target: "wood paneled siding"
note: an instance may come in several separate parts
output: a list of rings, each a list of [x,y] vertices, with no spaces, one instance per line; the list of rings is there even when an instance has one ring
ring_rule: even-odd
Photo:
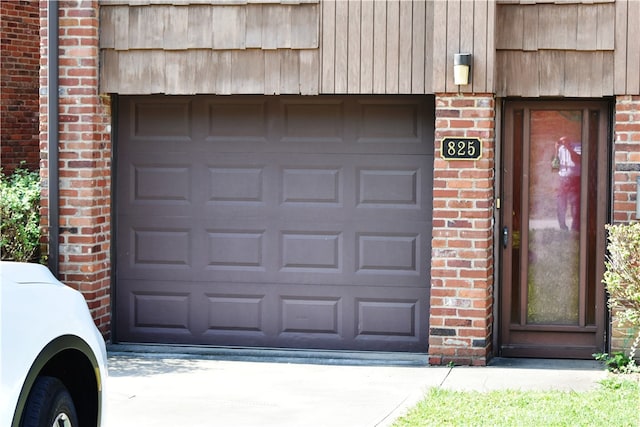
[[[459,88],[453,84],[453,54],[461,52],[473,53],[471,85],[460,88],[462,92],[489,92],[493,91],[494,34],[495,2],[490,0],[458,0],[436,1],[414,0],[321,0],[321,93],[372,93],[377,94],[457,92]]]
[[[614,86],[615,94],[620,95],[640,95],[640,36],[638,32],[640,29],[640,2],[636,0],[616,0],[616,26],[615,39],[616,49],[614,59]]]
[[[156,1],[134,2],[141,5],[131,5],[127,2],[102,2],[100,8],[102,69],[101,74],[101,91],[106,93],[137,94],[161,93],[170,94],[193,94],[200,93],[223,94],[261,93],[268,94],[291,93],[318,94],[319,22],[318,1],[291,3],[232,1],[220,2],[164,2]]]
[[[445,1],[434,1],[433,36],[433,92],[460,92],[490,93],[494,92],[495,54],[495,21],[496,5],[494,0],[449,0]],[[470,85],[459,88],[453,84],[453,57],[455,53],[472,53],[472,63]]]
[[[433,43],[433,17],[434,3],[422,0],[410,1],[389,0],[385,1],[357,0],[346,1],[325,0],[321,1],[321,58],[320,85],[322,93],[360,93],[365,94],[432,93]]]
[[[636,94],[640,86],[640,38],[632,34],[632,28],[640,28],[640,2],[619,0],[592,3],[550,4],[543,2],[536,4],[498,4],[496,23],[497,75],[496,92],[497,96],[525,96],[530,97],[549,96],[596,97],[627,93]]]

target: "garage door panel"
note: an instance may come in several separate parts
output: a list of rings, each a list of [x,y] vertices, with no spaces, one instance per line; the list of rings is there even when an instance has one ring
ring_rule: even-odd
[[[423,349],[426,331],[428,296],[425,289],[399,287],[392,289],[339,287],[316,284],[303,286],[297,285],[234,283],[219,283],[213,287],[209,284],[193,284],[176,282],[170,286],[161,283],[159,291],[152,294],[144,290],[135,290],[129,295],[119,295],[119,301],[124,298],[137,301],[131,307],[130,314],[117,319],[121,339],[127,341],[181,343],[195,343],[213,345],[268,346],[278,342],[305,348],[322,348],[333,349],[417,351]],[[133,286],[148,289],[152,283],[138,282]],[[189,305],[189,313],[185,315],[186,301]],[[176,293],[176,288],[186,290]],[[164,304],[161,308],[156,302]]]
[[[356,301],[357,307],[358,329],[357,339],[375,339],[383,336],[390,338],[414,338],[418,341],[417,333],[418,321],[418,300],[393,300],[371,299],[359,299]]]
[[[357,271],[360,273],[385,274],[399,274],[415,276],[419,276],[419,268],[421,264],[419,261],[421,255],[420,238],[419,234],[363,233],[357,234]]]
[[[358,194],[357,198],[359,206],[369,206],[384,205],[390,207],[394,206],[404,208],[411,206],[418,207],[420,202],[419,197],[419,171],[414,169],[402,170],[360,169],[358,172]]]
[[[432,107],[425,97],[287,97],[235,96],[153,97],[121,97],[116,186],[117,273],[116,278],[117,339],[124,341],[159,342],[193,344],[407,351],[425,351],[426,343],[433,172]],[[164,133],[175,122],[176,130]]]
[[[325,232],[321,233],[317,232],[285,231],[281,233],[280,250],[282,260],[280,268],[281,271],[299,271],[303,272],[324,271],[337,272],[340,268],[343,257],[342,252],[344,251],[342,243],[341,233],[337,232]]]
[[[190,179],[189,168],[184,166],[158,165],[141,165],[134,167],[134,189],[133,197],[134,202],[144,201],[151,202],[186,202],[189,200],[190,188]]]
[[[298,146],[305,143],[312,144],[322,143],[327,144],[339,144],[345,142],[345,101],[335,98],[328,98],[323,102],[306,101],[302,98],[290,98],[283,101],[281,111],[282,117],[283,133],[282,138],[279,142]]]
[[[265,247],[265,230],[239,230],[235,231],[227,230],[207,230],[208,244],[207,270],[246,270],[264,272],[266,268],[264,257]]]
[[[116,294],[116,303],[121,308],[115,318],[117,330],[126,331],[126,335],[131,341],[150,342],[162,342],[185,343],[192,342],[194,338],[192,330],[193,326],[191,311],[193,300],[191,292],[178,285],[169,286],[147,281],[125,281],[120,282],[120,290]]]
[[[423,141],[433,135],[433,108],[422,100],[406,98],[389,105],[387,101],[376,101],[374,96],[366,101],[343,97],[321,96],[309,98],[283,96],[265,101],[264,97],[247,96],[211,101],[195,98],[193,112],[203,110],[206,117],[204,140],[195,142],[202,145],[199,151],[213,150],[218,152],[305,153],[318,152],[317,145],[322,144],[326,153],[377,153],[430,154]]]
[[[370,346],[377,349],[399,347],[412,351],[419,351],[427,338],[429,305],[427,289],[399,287],[391,287],[384,289],[372,287],[360,289],[354,301],[356,325],[355,340],[359,346]]]
[[[410,214],[421,217],[419,210],[430,207],[430,187],[432,180],[431,161],[429,157],[413,159],[402,156],[396,156],[334,155],[324,155],[320,158],[315,154],[294,155],[262,155],[262,161],[269,160],[270,166],[257,165],[260,161],[260,154],[246,155],[226,154],[217,158],[216,162],[229,162],[234,166],[225,166],[221,163],[208,166],[209,184],[207,207],[222,207],[244,202],[253,206],[258,203],[270,206],[280,206],[285,214],[297,211],[288,208],[302,209],[308,207],[315,211],[319,208],[327,208],[327,213],[338,212],[337,208],[359,207],[369,209],[383,208],[394,209],[393,215]],[[279,195],[274,201],[274,194]]]
[[[311,203],[325,205],[338,205],[341,201],[341,168],[337,167],[321,168],[317,167],[311,168],[288,168],[284,167],[281,172],[282,178],[282,203],[287,204],[306,204]]]
[[[255,333],[259,333],[263,338],[265,335],[263,331],[264,327],[264,295],[255,295],[251,294],[247,295],[210,293],[206,295],[208,306],[207,333],[213,334],[223,332],[241,333],[248,334],[255,338]]]
[[[124,225],[117,228],[118,241],[122,248],[117,253],[118,272],[120,277],[141,279],[147,277],[168,280],[182,280],[191,277],[196,260],[192,249],[194,236],[190,225],[186,219],[181,223],[173,218],[134,218],[120,216],[117,223]]]
[[[131,296],[134,307],[134,316],[133,323],[135,328],[151,328],[174,329],[180,329],[186,332],[189,328],[189,294],[184,293],[178,294],[174,293],[168,294],[159,293],[153,294],[146,292],[134,293]]]
[[[422,145],[422,125],[420,104],[414,103],[395,103],[391,104],[387,103],[370,103],[360,102],[360,118],[359,122],[357,143],[364,144],[378,143],[383,144],[411,144]]]
[[[208,202],[215,202],[258,203],[263,201],[264,173],[264,167],[209,167],[209,187]]]
[[[119,228],[119,239],[129,239],[129,250],[119,252],[119,271],[128,277],[209,281],[244,281],[249,282],[263,280],[273,282],[293,283],[317,280],[333,284],[384,284],[390,281],[406,284],[419,284],[428,279],[427,263],[430,250],[430,238],[422,230],[430,228],[430,222],[399,222],[391,220],[372,225],[366,222],[346,224],[331,222],[316,222],[312,224],[299,220],[276,219],[266,228],[261,228],[262,221],[249,219],[245,222],[236,218],[233,228],[217,228],[218,223],[232,222],[232,217],[214,220],[140,217],[136,219],[125,219],[133,225],[128,230]]]
[[[426,156],[397,156],[393,155],[381,156],[360,156],[356,165],[356,195],[357,205],[364,208],[383,208],[399,210],[415,211],[428,207],[431,203],[430,190],[432,186],[432,157]]]
[[[227,144],[232,143],[266,145],[268,141],[267,135],[269,135],[266,98],[255,97],[239,98],[235,97],[226,99],[222,98],[206,102],[207,119],[207,132],[205,142],[210,143],[218,143]]]
[[[353,284],[384,286],[388,283],[394,283],[421,287],[424,281],[429,281],[429,261],[431,250],[431,234],[425,230],[431,230],[431,221],[399,221],[390,220],[382,221],[378,224],[363,221],[354,226],[354,273]]]
[[[134,265],[145,266],[165,266],[169,268],[183,268],[189,266],[192,262],[190,254],[191,240],[191,233],[189,229],[163,229],[141,228],[135,228],[131,230],[133,243],[132,262]]]
[[[188,216],[193,210],[195,196],[193,188],[193,170],[188,161],[181,162],[176,160],[172,162],[162,161],[155,162],[146,160],[142,161],[135,159],[121,169],[116,185],[120,216],[124,211],[128,215],[136,215],[154,216],[158,213],[168,216]]]
[[[199,189],[202,193],[202,203],[200,207],[207,210],[219,209],[222,214],[227,210],[257,209],[268,206],[274,206],[277,188],[274,184],[277,178],[276,172],[270,164],[271,159],[257,153],[208,153],[197,153],[197,159],[193,159],[194,168],[200,168],[205,172],[194,171],[194,175],[203,176]],[[200,211],[203,217],[209,217],[214,212]]]
[[[338,338],[343,329],[342,322],[341,298],[335,297],[316,297],[282,296],[280,300],[281,326],[281,334],[292,334],[294,333],[332,335]]]
[[[130,133],[128,138],[132,141],[169,141],[173,143],[180,141],[188,141],[192,139],[193,101],[188,98],[180,97],[171,97],[160,102],[156,100],[152,101],[141,98],[131,106],[129,113]]]

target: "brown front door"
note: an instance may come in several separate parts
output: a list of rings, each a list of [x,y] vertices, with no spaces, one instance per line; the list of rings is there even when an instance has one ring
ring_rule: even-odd
[[[602,279],[606,236],[604,227],[607,213],[608,106],[606,102],[575,101],[567,102],[506,102],[502,175],[503,180],[501,237],[502,259],[500,306],[501,311],[500,352],[504,357],[592,358],[592,353],[603,351],[605,330],[605,300]]]

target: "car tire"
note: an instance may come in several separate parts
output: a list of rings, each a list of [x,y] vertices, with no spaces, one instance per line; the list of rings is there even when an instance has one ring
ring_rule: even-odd
[[[78,419],[75,407],[72,399],[67,389],[61,381],[54,377],[44,376],[37,378],[27,400],[20,427],[78,427]]]

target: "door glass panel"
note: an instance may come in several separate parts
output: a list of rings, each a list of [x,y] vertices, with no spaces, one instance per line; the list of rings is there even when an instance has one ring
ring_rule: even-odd
[[[587,207],[598,206],[598,172],[598,160],[599,156],[598,151],[598,142],[600,115],[599,110],[589,111],[589,140],[587,146],[583,152],[587,166],[583,174],[589,171],[587,182]],[[598,209],[591,209],[587,208],[586,215],[582,222],[586,222],[587,258],[586,274],[588,278],[598,277],[598,271],[600,260],[598,256],[597,243],[598,236],[601,229],[598,220]],[[596,280],[587,280],[586,295],[586,325],[592,325],[596,324],[596,315],[595,311],[597,292],[596,288],[601,284]]]
[[[521,226],[522,220],[521,216],[522,196],[522,192],[523,168],[523,149],[524,143],[522,130],[524,122],[524,110],[519,110],[514,112],[513,117],[514,122],[513,147],[513,188],[518,189],[513,194],[513,212],[511,228],[512,232],[512,254],[511,258],[512,262],[512,282],[511,319],[512,323],[517,324],[521,322],[520,262],[521,240]]]
[[[579,320],[580,250],[580,225],[581,163],[582,145],[581,141],[582,111],[537,110],[531,112],[528,194],[529,222],[528,227],[527,324],[543,324],[576,325]]]

